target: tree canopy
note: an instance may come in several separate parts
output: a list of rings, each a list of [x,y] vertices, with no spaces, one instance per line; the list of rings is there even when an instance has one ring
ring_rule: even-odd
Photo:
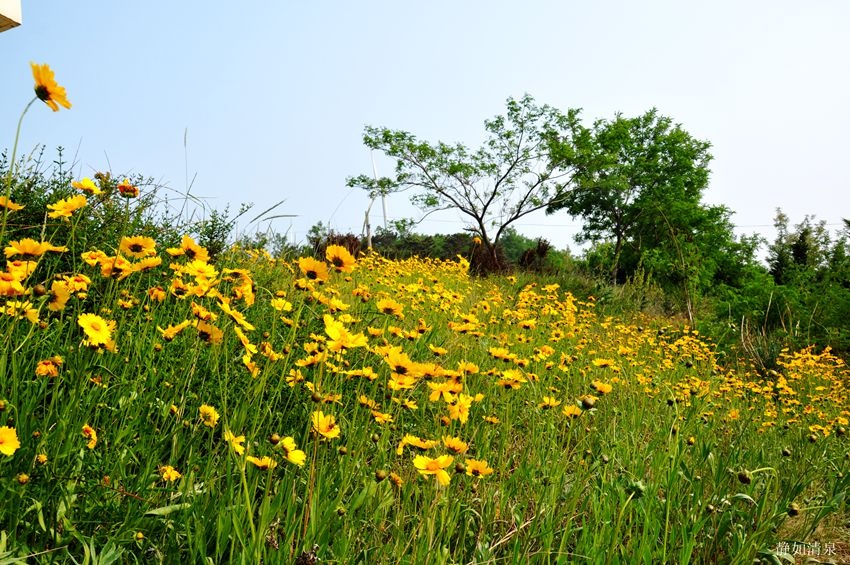
[[[414,189],[411,200],[425,212],[456,208],[468,221],[470,230],[480,237],[489,262],[485,270],[498,269],[500,263],[496,247],[506,228],[528,214],[549,207],[568,190],[583,167],[581,147],[587,143],[588,130],[580,124],[578,109],[571,109],[564,113],[548,105],[539,105],[527,94],[520,99],[508,98],[506,114],[485,121],[486,139],[480,148],[471,149],[462,144],[431,143],[419,140],[410,132],[366,126],[363,138],[365,145],[396,160],[395,177],[375,179],[367,175],[348,178],[348,186],[367,189],[372,195]],[[558,160],[550,158],[557,152]]]
[[[701,197],[709,181],[710,143],[696,139],[654,109],[636,118],[626,118],[618,114],[614,120],[599,120],[593,126],[587,150],[590,162],[575,179],[573,186],[547,208],[549,214],[562,209],[584,221],[578,239],[585,242],[614,241],[614,255],[611,267],[612,281],[620,279],[620,270],[624,246],[631,245],[635,254],[655,246],[687,225],[694,226],[694,214],[701,211]]]

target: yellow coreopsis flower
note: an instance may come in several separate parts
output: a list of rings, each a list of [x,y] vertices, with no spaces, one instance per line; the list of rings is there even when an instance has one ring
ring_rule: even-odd
[[[109,344],[111,338],[111,333],[115,322],[109,322],[95,314],[85,313],[78,316],[78,325],[83,328],[90,344],[96,346]]]
[[[537,405],[544,410],[556,407],[562,403],[553,397],[549,396],[544,396],[542,401]]]
[[[185,255],[190,261],[195,260],[206,262],[209,260],[209,255],[207,249],[199,245],[188,235],[184,235],[182,239],[181,246],[177,248],[169,248],[165,250],[172,256]]]
[[[37,64],[31,61],[31,67],[35,84],[34,88],[36,96],[50,107],[55,112],[59,110],[59,104],[67,109],[71,109],[71,104],[68,100],[65,88],[61,86],[56,82],[54,73],[48,64]]]
[[[5,208],[11,211],[18,211],[24,208],[24,206],[15,203],[10,200],[5,196],[0,196],[0,207]]]
[[[157,325],[157,330],[162,336],[164,340],[169,342],[173,340],[180,332],[191,324],[191,320],[186,320],[176,325],[170,325],[164,329]]]
[[[314,432],[319,434],[328,439],[339,437],[341,431],[333,415],[326,415],[321,411],[316,411],[311,414],[312,428]]]
[[[62,357],[57,355],[51,358],[39,361],[36,367],[35,372],[36,376],[41,376],[58,377],[58,369],[63,363]]]
[[[613,389],[612,385],[610,384],[599,381],[592,381],[592,388],[598,392],[604,394],[610,393]]]
[[[117,188],[122,196],[126,198],[133,198],[138,197],[139,193],[138,187],[132,185],[129,179],[125,178],[123,182],[118,184]]]
[[[237,455],[241,455],[245,452],[245,448],[243,444],[246,439],[244,435],[235,436],[230,430],[225,430],[223,437],[230,445],[233,450]]]
[[[442,439],[444,446],[450,451],[457,454],[462,454],[467,452],[469,445],[458,437],[444,436]]]
[[[14,297],[24,295],[26,291],[21,282],[24,279],[16,273],[10,272],[0,272],[0,296]]]
[[[216,409],[212,406],[204,404],[199,407],[199,412],[200,418],[205,426],[207,426],[211,428],[215,427],[219,418],[219,414]]]
[[[234,321],[248,331],[252,331],[256,328],[252,324],[248,322],[245,316],[240,312],[231,308],[229,304],[225,302],[219,302],[218,304],[222,311],[229,315]]]
[[[0,429],[0,454],[10,456],[14,454],[16,450],[20,448],[20,443],[15,429],[7,426],[2,426]]]
[[[452,456],[444,455],[436,458],[432,458],[422,455],[414,457],[414,465],[419,473],[425,476],[434,475],[442,486],[447,486],[450,482],[450,475],[444,470],[453,463],[454,459]]]
[[[96,185],[92,179],[88,177],[84,177],[81,181],[72,181],[72,185],[73,187],[93,195],[98,195],[102,194],[102,190]]]
[[[334,352],[340,352],[352,348],[361,347],[365,347],[368,343],[366,336],[361,333],[353,334],[347,330],[343,324],[335,319],[331,316],[326,314],[323,318],[325,325],[325,330],[330,339],[328,343],[328,348]]]
[[[481,460],[469,459],[465,462],[466,468],[466,474],[471,476],[480,477],[486,476],[492,474],[494,471],[488,464],[486,460]]]
[[[284,437],[279,444],[284,451],[286,459],[299,466],[304,466],[306,459],[306,453],[298,448],[293,437]]]
[[[348,273],[352,272],[355,264],[355,259],[346,248],[338,245],[329,245],[326,250],[326,258],[334,267],[337,272],[343,272]]]
[[[320,282],[327,281],[329,277],[327,266],[324,262],[318,261],[310,257],[303,257],[298,259],[299,270],[310,280],[316,280]]]
[[[156,255],[156,243],[154,239],[146,236],[133,236],[129,237],[125,236],[121,240],[119,246],[119,251],[124,254],[135,259],[142,259]]]
[[[264,456],[259,458],[252,456],[247,456],[246,460],[254,465],[260,469],[266,470],[275,468],[278,463],[268,456]]]
[[[8,246],[4,250],[6,257],[9,258],[18,255],[22,255],[26,257],[38,257],[49,251],[62,252],[68,251],[68,247],[62,247],[54,246],[48,242],[37,242],[30,238],[25,238],[19,241],[10,241]]]
[[[182,474],[173,467],[169,465],[165,465],[158,468],[162,479],[167,482],[172,482],[177,480],[181,478]]]
[[[83,195],[77,195],[66,199],[62,199],[53,204],[48,204],[47,208],[52,211],[48,213],[48,217],[55,219],[58,218],[69,218],[73,213],[75,211],[83,207],[87,204],[87,198]]]
[[[97,433],[94,428],[87,424],[85,424],[82,429],[82,435],[89,440],[86,445],[89,450],[94,449],[98,441]]]
[[[404,319],[403,310],[403,305],[389,298],[385,298],[378,301],[376,304],[377,309],[384,314],[393,315],[401,319]]]

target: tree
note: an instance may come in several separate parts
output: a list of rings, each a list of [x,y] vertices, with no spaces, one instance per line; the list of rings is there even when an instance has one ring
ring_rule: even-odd
[[[488,259],[484,271],[496,270],[502,267],[497,247],[507,228],[522,217],[553,205],[558,197],[566,192],[581,169],[582,149],[588,142],[588,130],[580,124],[578,108],[563,113],[547,105],[539,106],[529,94],[519,99],[508,98],[506,115],[484,121],[487,139],[479,149],[471,150],[462,144],[427,143],[404,131],[366,126],[363,138],[365,145],[396,160],[395,177],[376,179],[366,175],[348,178],[347,186],[367,189],[372,195],[414,190],[411,200],[425,212],[450,209],[457,209],[471,225],[469,229],[479,236]],[[557,152],[557,161],[550,157]]]
[[[547,208],[548,214],[563,209],[574,217],[581,217],[585,223],[577,239],[581,242],[597,242],[613,239],[613,258],[610,275],[613,282],[622,281],[621,264],[624,247],[630,244],[639,256],[648,247],[656,247],[660,240],[670,242],[683,235],[686,227],[681,220],[690,220],[699,207],[702,194],[708,183],[710,155],[708,142],[696,139],[653,109],[637,118],[625,118],[619,114],[612,121],[598,120],[592,129],[589,163],[575,179],[572,189]]]

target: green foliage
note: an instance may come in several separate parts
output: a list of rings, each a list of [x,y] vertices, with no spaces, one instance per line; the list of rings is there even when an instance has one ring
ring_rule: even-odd
[[[645,270],[670,298],[675,297],[676,308],[693,322],[698,300],[720,282],[735,285],[740,283],[742,266],[754,264],[757,240],[734,237],[730,218],[731,212],[723,206],[707,206],[702,203],[702,196],[709,180],[710,144],[694,138],[681,127],[654,109],[636,118],[625,118],[618,114],[614,120],[597,120],[582,146],[582,162],[588,163],[574,179],[574,184],[546,209],[551,213],[563,209],[584,222],[578,241],[593,243],[587,262],[595,270],[605,269],[614,284],[632,280],[639,270]]]
[[[141,189],[138,198],[126,198],[120,195],[117,187],[122,178],[114,177],[108,172],[95,173],[95,182],[103,194],[87,196],[86,214],[74,214],[71,218],[50,219],[46,213],[47,205],[80,194],[80,190],[71,186],[73,178],[61,147],[57,149],[57,158],[52,162],[46,162],[42,145],[29,156],[20,160],[11,179],[11,200],[25,208],[8,215],[7,234],[12,241],[30,237],[37,241],[47,240],[58,246],[66,246],[72,241],[88,249],[99,249],[109,253],[114,253],[120,235],[130,234],[148,236],[168,244],[179,241],[179,232],[187,226],[168,214],[167,209],[161,207],[160,188],[151,179],[140,175],[131,176],[129,182]],[[50,258],[58,263],[56,267],[62,271],[73,270],[74,258]],[[8,178],[9,165],[4,152],[0,160],[0,175],[4,180]]]

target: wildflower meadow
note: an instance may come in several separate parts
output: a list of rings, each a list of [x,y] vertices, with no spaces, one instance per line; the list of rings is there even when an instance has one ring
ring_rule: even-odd
[[[262,250],[233,247],[214,257],[189,234],[164,235],[138,219],[147,196],[141,182],[100,174],[37,194],[16,163],[15,144],[3,183],[1,242],[7,262],[0,278],[0,563],[233,562],[240,563],[793,563],[805,555],[828,563],[849,555],[839,527],[848,518],[846,494],[850,481],[848,369],[829,349],[783,350],[774,371],[757,371],[745,361],[719,356],[711,340],[679,320],[639,314],[607,315],[592,297],[576,297],[560,283],[532,273],[483,277],[470,275],[468,258],[393,260],[331,244],[320,255],[277,258]],[[36,98],[55,111],[72,107],[48,66],[33,64]]]

